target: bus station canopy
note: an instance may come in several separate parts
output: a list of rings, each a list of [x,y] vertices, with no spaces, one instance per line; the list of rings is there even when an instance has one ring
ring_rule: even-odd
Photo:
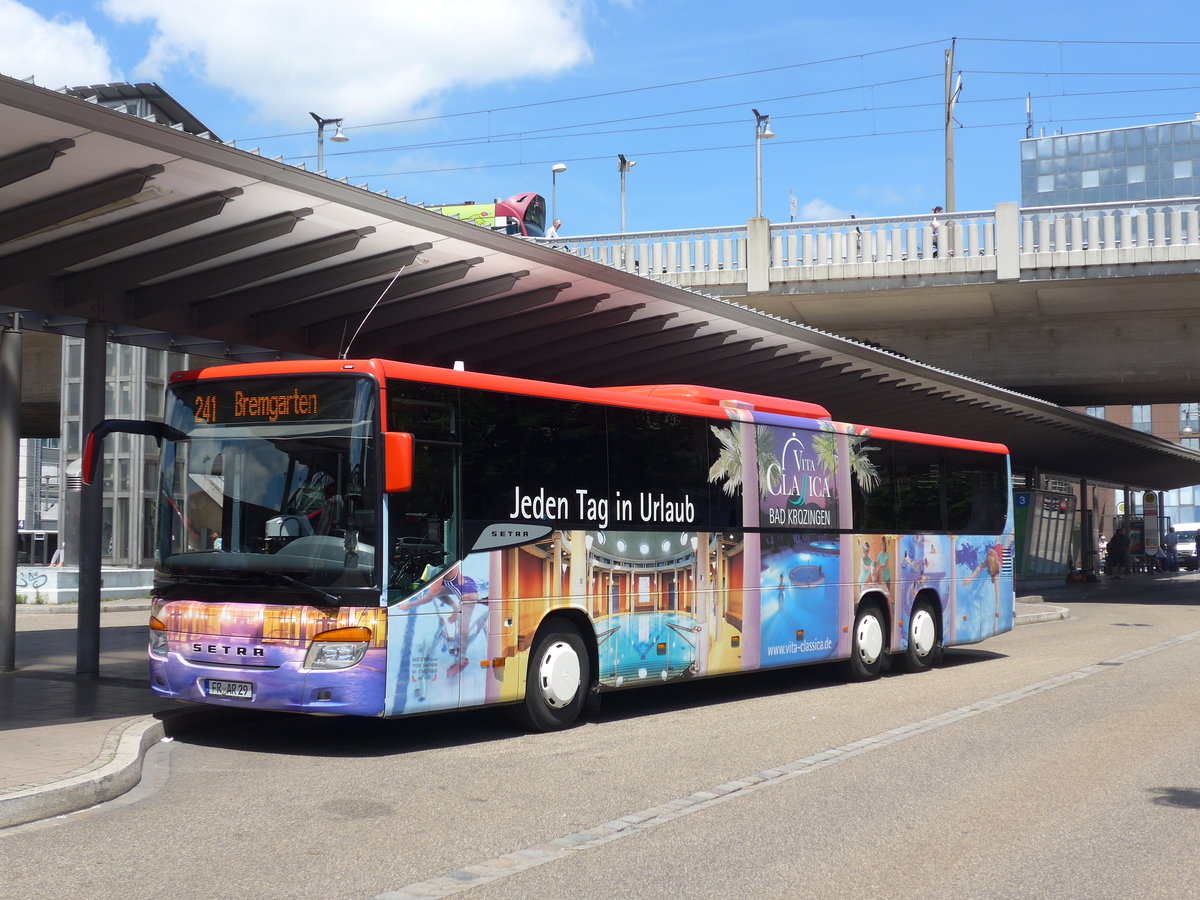
[[[0,76],[0,315],[18,313],[22,330],[82,336],[89,322],[105,322],[110,341],[240,361],[322,357],[386,357],[421,363],[594,386],[658,383],[692,383],[817,402],[839,420],[1007,443],[1017,468],[1160,490],[1200,483],[1200,452],[723,300],[698,294],[443,216],[378,193],[221,143],[211,135],[164,125],[73,96]]]

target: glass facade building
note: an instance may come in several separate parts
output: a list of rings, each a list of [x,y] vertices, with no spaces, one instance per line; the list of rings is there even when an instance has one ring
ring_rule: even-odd
[[[1200,119],[1199,115],[1196,120],[1081,133],[1028,138],[1020,142],[1021,164],[1021,207],[1028,207],[1151,200],[1200,195]]]

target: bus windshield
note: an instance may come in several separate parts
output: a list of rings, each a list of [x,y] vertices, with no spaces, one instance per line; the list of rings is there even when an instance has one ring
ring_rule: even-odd
[[[155,568],[159,580],[269,586],[310,587],[324,605],[337,602],[340,596],[325,589],[377,587],[379,581],[375,550],[377,511],[375,440],[378,428],[374,384],[365,378],[336,376],[199,380],[176,383],[167,393],[165,421],[186,437],[164,445]]]

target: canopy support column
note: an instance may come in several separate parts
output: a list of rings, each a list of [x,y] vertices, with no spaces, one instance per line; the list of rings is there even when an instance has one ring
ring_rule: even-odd
[[[99,675],[100,635],[103,490],[103,458],[98,463],[92,483],[83,485],[80,500],[78,547],[79,564],[76,674],[95,677]],[[107,341],[107,324],[96,322],[88,322],[84,340],[81,426],[84,439],[103,419],[105,412],[105,388]]]
[[[19,478],[20,417],[22,339],[19,314],[13,313],[10,324],[0,329],[0,435],[0,672],[12,672],[15,668],[16,592],[16,562]]]

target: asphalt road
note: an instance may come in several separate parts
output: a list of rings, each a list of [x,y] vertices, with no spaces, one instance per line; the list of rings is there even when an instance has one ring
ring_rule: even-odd
[[[822,667],[642,690],[606,697],[598,721],[553,735],[517,735],[501,711],[392,721],[232,716],[225,725],[152,750],[142,786],[110,805],[0,834],[0,897],[392,897],[429,895],[442,888],[472,897],[861,897],[865,896],[1117,898],[1197,896],[1200,883],[1200,600],[1192,588],[1152,605],[1075,602],[1068,620],[1027,626],[971,649],[952,651],[937,671],[849,684],[837,667]]]

